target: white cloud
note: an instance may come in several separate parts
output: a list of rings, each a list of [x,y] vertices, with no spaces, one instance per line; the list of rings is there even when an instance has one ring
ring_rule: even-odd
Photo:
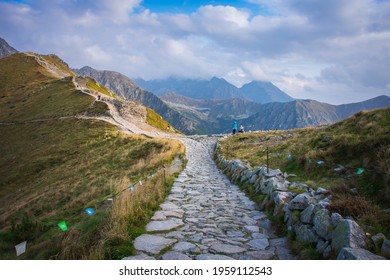
[[[144,8],[141,0],[120,0],[48,1],[31,1],[29,5],[5,2],[0,2],[0,34],[19,50],[54,53],[58,54],[73,67],[81,67],[88,63],[92,67],[122,72],[130,77],[163,78],[172,75],[193,78],[210,78],[214,76],[224,77],[237,85],[256,79],[270,80],[294,97],[319,99],[334,103],[347,99],[370,97],[374,94],[388,94],[390,53],[390,2],[369,0],[246,0],[262,7],[258,15],[252,10],[227,6],[204,5],[191,14],[177,13],[156,13]]]
[[[88,46],[84,51],[87,57],[88,58],[86,59],[95,64],[100,64],[100,65],[111,62],[111,55],[106,52],[99,47],[98,45],[91,45],[93,46]]]

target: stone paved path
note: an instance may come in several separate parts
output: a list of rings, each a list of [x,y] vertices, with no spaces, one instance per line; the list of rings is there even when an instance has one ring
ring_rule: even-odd
[[[145,259],[188,260],[192,259],[205,260],[230,259],[295,259],[287,246],[287,238],[279,238],[275,236],[266,215],[256,209],[256,204],[249,199],[219,171],[212,159],[212,154],[217,138],[205,137],[182,138],[186,146],[188,162],[187,166],[176,180],[170,194],[164,203],[160,205],[161,210],[156,212],[146,229],[147,233],[140,236],[135,240],[134,245],[139,254],[125,259]]]

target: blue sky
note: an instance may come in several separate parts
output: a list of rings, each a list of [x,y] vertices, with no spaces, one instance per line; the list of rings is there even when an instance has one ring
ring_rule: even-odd
[[[245,8],[258,11],[260,10],[260,7],[249,2],[244,0],[226,1],[194,1],[186,0],[188,1],[178,0],[163,1],[155,0],[145,0],[142,2],[142,6],[155,12],[172,13],[191,13],[196,12],[199,7],[209,5],[218,6],[216,5],[233,6],[239,8]]]
[[[87,65],[99,69],[118,71],[132,78],[159,79],[175,76],[184,78],[209,79],[214,76],[224,78],[238,87],[255,79],[270,81],[295,98],[306,98],[337,104],[361,101],[383,94],[389,95],[390,89],[390,18],[390,1],[364,0],[254,0],[219,1],[92,0],[38,0],[10,1],[0,0],[0,36],[18,50],[57,54],[75,69]]]

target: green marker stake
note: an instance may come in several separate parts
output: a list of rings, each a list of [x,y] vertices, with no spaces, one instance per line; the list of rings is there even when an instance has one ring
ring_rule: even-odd
[[[66,231],[68,228],[65,221],[60,221],[62,222],[58,223],[58,225],[62,231]]]
[[[356,173],[357,175],[361,175],[365,170],[364,168],[359,168]]]

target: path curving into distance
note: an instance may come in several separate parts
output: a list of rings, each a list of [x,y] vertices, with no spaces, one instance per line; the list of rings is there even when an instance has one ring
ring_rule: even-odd
[[[215,137],[200,136],[181,138],[186,147],[188,164],[176,180],[170,193],[165,202],[160,205],[161,210],[157,211],[146,227],[146,233],[135,239],[134,246],[138,254],[124,259],[131,260],[161,259],[166,260],[188,260],[192,259],[203,260],[240,259],[244,260],[296,259],[287,247],[287,238],[279,238],[274,234],[266,214],[257,210],[255,204],[236,186],[230,183],[227,177],[219,171],[212,158],[213,151],[217,140]]]

